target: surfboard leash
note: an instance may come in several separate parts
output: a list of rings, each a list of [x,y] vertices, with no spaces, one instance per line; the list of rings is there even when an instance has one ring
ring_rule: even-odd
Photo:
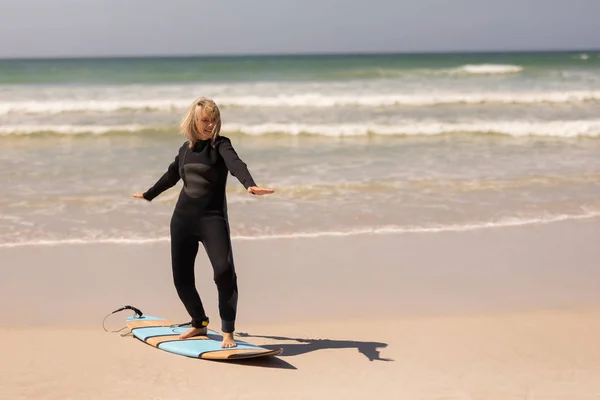
[[[137,308],[129,305],[126,305],[112,312],[105,316],[102,322],[102,326],[105,331],[110,332],[106,329],[105,324],[105,322],[108,317],[116,313],[126,310],[133,310],[137,317],[141,317],[143,316],[143,312]],[[114,333],[119,332],[128,327],[126,326],[122,328],[115,331],[109,331]]]

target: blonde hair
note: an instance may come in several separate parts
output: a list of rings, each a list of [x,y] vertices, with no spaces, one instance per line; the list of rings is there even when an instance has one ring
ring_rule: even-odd
[[[203,97],[198,97],[190,106],[180,125],[180,132],[188,139],[189,147],[193,147],[201,138],[200,133],[197,128],[197,123],[202,117],[203,113],[213,120],[214,125],[211,136],[211,145],[214,147],[217,138],[220,132],[221,124],[220,110],[213,100]]]

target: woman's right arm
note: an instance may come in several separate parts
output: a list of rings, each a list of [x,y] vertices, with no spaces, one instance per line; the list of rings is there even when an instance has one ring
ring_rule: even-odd
[[[180,178],[179,169],[179,153],[173,162],[169,165],[167,170],[157,182],[149,189],[144,193],[142,195],[143,198],[149,201],[151,201],[163,192],[172,187],[178,182]]]

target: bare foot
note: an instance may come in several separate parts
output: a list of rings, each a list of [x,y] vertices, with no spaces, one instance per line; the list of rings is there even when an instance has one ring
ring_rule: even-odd
[[[234,340],[233,337],[233,333],[223,333],[223,339],[221,347],[225,348],[229,348],[236,347],[237,345]]]
[[[206,336],[207,334],[207,329],[206,327],[198,328],[192,327],[192,328],[179,336],[179,339],[186,339],[191,337],[200,336]]]

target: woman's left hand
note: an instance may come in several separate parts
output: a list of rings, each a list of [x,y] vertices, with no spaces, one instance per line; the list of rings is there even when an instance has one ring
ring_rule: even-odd
[[[274,193],[274,190],[272,189],[263,188],[255,186],[251,186],[247,189],[250,194],[259,195],[271,194]]]

